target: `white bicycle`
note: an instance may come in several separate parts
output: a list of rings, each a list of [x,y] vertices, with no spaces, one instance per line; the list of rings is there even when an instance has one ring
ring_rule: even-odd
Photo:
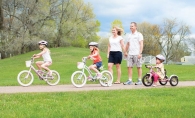
[[[93,81],[99,80],[100,84],[105,87],[105,86],[109,86],[108,87],[112,85],[113,79],[113,75],[107,70],[103,70],[103,66],[101,67],[100,68],[100,69],[102,76],[101,78],[97,79],[97,74],[93,73],[92,72],[86,64],[87,57],[83,57],[82,60],[82,62],[78,62],[77,64],[77,68],[82,70],[76,71],[74,72],[71,77],[71,81],[74,86],[80,88],[78,87],[83,87],[86,83],[87,82],[87,78],[85,73],[85,69],[88,72],[89,76],[92,80]]]
[[[26,61],[26,67],[30,67],[29,70],[24,70],[19,73],[17,77],[17,80],[19,84],[23,86],[27,86],[31,85],[34,80],[34,77],[31,71],[32,70],[36,73],[40,80],[43,80],[47,82],[47,84],[52,85],[56,85],[58,84],[60,80],[60,76],[58,72],[54,70],[50,70],[52,71],[52,76],[48,76],[50,75],[46,72],[48,71],[40,71],[40,72],[36,70],[32,64],[34,63],[34,59],[32,57],[30,61]]]

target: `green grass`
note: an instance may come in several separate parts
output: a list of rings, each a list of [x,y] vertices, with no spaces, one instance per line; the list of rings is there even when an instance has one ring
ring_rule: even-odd
[[[52,69],[56,70],[60,73],[61,79],[59,84],[71,84],[70,78],[72,73],[77,70],[78,70],[76,66],[77,62],[81,61],[81,58],[85,56],[89,55],[89,49],[81,48],[68,47],[64,48],[54,48],[50,49],[52,54],[53,64],[49,67]],[[22,70],[29,69],[25,67],[25,61],[30,59],[30,58],[33,54],[41,52],[38,50],[24,54],[1,60],[0,61],[0,71],[1,75],[0,77],[1,83],[0,81],[0,86],[17,85],[19,85],[16,79],[19,72]],[[195,66],[193,65],[165,65],[165,69],[166,68],[168,72],[168,76],[172,75],[170,74],[175,74],[179,76],[179,81],[195,80],[194,74],[195,70]],[[122,73],[121,82],[127,81],[128,77],[127,69],[126,65],[126,61],[123,61],[121,65]],[[41,85],[47,84],[44,82],[39,80],[37,76],[34,73],[35,80],[32,85],[43,84]],[[106,53],[101,52],[101,55],[103,59],[103,63],[106,69],[107,67],[107,62]],[[134,66],[133,73],[133,80],[136,81],[137,77],[137,71],[135,67]],[[116,69],[115,65],[113,69],[114,71],[114,82],[116,79]],[[150,70],[146,69],[143,65],[143,75],[147,72]],[[90,59],[87,63],[89,66],[92,62]],[[41,59],[43,58],[39,59],[37,60],[43,60]]]
[[[74,92],[47,93],[33,93],[11,94],[0,94],[0,114],[1,118],[64,118],[158,118],[195,118],[194,110],[195,112],[195,87],[173,88],[153,88],[149,89],[129,90],[102,91]]]

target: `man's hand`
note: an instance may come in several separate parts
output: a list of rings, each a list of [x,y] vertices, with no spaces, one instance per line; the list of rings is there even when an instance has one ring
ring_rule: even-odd
[[[142,56],[142,54],[139,54],[138,57],[139,60]]]

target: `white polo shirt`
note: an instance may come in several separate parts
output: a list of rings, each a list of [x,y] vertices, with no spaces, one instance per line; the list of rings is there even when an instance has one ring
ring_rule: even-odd
[[[139,42],[143,40],[143,35],[139,32],[135,31],[135,33],[131,34],[133,33],[130,34],[128,38],[129,46],[129,55],[139,55],[140,51],[140,43]]]
[[[122,52],[121,44],[120,41],[123,40],[122,36],[119,36],[115,38],[114,39],[112,35],[109,39],[110,49],[110,51],[118,51]]]

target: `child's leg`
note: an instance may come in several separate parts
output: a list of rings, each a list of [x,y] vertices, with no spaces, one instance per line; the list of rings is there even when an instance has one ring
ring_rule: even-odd
[[[38,61],[37,60],[36,65],[39,71],[40,70],[42,69],[41,66],[44,62],[42,61]]]
[[[53,63],[51,62],[46,62],[42,64],[41,67],[42,68],[48,71],[50,76],[52,75],[52,73],[50,69],[47,67],[49,66]]]
[[[97,66],[94,64],[95,65],[90,65],[89,68],[90,69],[96,72],[97,73],[101,73],[97,70]]]
[[[152,75],[154,79],[154,85],[157,85],[158,78],[159,78],[158,74],[154,73]]]

